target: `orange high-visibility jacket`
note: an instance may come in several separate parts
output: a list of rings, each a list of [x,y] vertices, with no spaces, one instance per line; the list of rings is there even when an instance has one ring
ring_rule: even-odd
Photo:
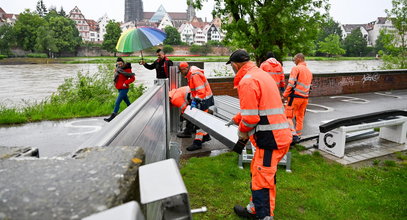
[[[204,75],[204,71],[195,66],[191,66],[189,71],[185,78],[187,78],[188,82],[188,85],[191,91],[191,99],[197,99],[201,101],[206,100],[212,97],[213,96],[212,91],[208,82],[205,76]]]
[[[188,95],[190,92],[190,90],[188,86],[183,86],[183,87],[172,89],[169,93],[170,100],[171,104],[181,109],[181,113],[183,113],[189,103],[188,100]]]
[[[259,68],[252,62],[247,62],[237,73],[234,80],[234,84],[238,91],[241,111],[232,119],[239,125],[239,130],[242,132],[248,132],[251,136],[251,140],[256,147],[273,149],[277,149],[279,146],[288,145],[292,142],[292,137],[287,119],[284,113],[284,110],[279,91],[275,83],[270,83],[274,81],[271,76]]]
[[[293,67],[290,74],[287,87],[283,95],[285,97],[291,96],[296,97],[305,97],[305,98],[309,97],[309,93],[311,86],[312,78],[312,74],[310,70],[308,68],[305,62],[301,62],[297,64],[299,65]]]
[[[281,63],[274,58],[269,58],[260,65],[260,68],[266,72],[270,74],[276,83],[277,87],[282,88],[286,87],[285,86],[284,75],[283,69]]]

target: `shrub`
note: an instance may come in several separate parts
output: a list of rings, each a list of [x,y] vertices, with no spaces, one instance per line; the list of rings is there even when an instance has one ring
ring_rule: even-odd
[[[0,59],[7,58],[9,56],[4,55],[0,55]]]
[[[164,45],[163,50],[165,54],[171,54],[174,50],[175,49],[171,46],[169,45]]]
[[[26,55],[28,56],[26,57],[37,58],[46,58],[49,56],[45,53],[30,53]]]

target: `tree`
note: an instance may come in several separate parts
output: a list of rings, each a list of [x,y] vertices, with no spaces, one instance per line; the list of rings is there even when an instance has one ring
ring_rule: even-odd
[[[56,14],[55,16],[50,17],[48,22],[49,24],[49,30],[51,31],[54,38],[55,44],[57,51],[52,52],[64,52],[62,51],[70,52],[75,51],[80,44],[81,44],[82,40],[76,27],[74,21],[68,18]]]
[[[36,9],[39,16],[40,15],[42,17],[44,17],[47,13],[47,9],[44,3],[43,4],[43,0],[39,0],[37,3]]]
[[[342,37],[342,30],[338,22],[334,21],[332,17],[328,17],[321,25],[320,31],[318,37],[318,41],[324,41],[327,36],[334,34],[340,36],[340,41]]]
[[[164,30],[167,35],[167,36],[163,43],[165,44],[172,45],[179,45],[181,43],[181,39],[180,34],[177,30],[176,28],[170,26],[166,26]]]
[[[353,30],[350,35],[347,36],[344,41],[344,48],[346,51],[346,55],[349,56],[361,56],[366,54],[367,50],[367,41],[363,36],[361,31],[358,27],[357,29]]]
[[[40,52],[45,52],[49,55],[47,56],[51,56],[50,52],[58,52],[58,48],[56,46],[53,32],[51,31],[50,30],[48,25],[44,26],[41,26],[37,31],[37,35],[35,47],[34,46],[35,51]]]
[[[110,20],[106,26],[106,33],[104,36],[104,40],[102,46],[102,48],[109,52],[113,52],[115,57],[116,55],[117,50],[116,49],[116,45],[120,37],[122,31],[121,30],[119,23],[115,22],[114,20]]]
[[[406,40],[407,36],[407,0],[392,0],[393,9],[389,10],[386,10],[389,19],[391,19],[392,23],[396,30],[387,30],[384,41],[384,46],[386,49],[388,54],[384,54],[383,59],[387,68],[400,68],[402,69],[407,68],[407,44]]]
[[[62,6],[61,5],[60,12],[59,10],[58,14],[65,17],[66,16],[66,12],[64,10]]]
[[[5,24],[0,26],[0,54],[2,54],[6,55],[11,54],[10,48],[12,45],[14,41],[14,35],[12,26],[8,24]]]
[[[336,34],[332,34],[328,36],[324,39],[325,40],[318,43],[319,49],[320,52],[328,54],[329,56],[336,55],[341,55],[345,53],[346,52],[345,50],[341,48],[340,37],[340,36]]]
[[[340,36],[340,41],[342,41],[342,30],[340,27],[339,23],[333,20],[333,18],[329,16],[325,21],[321,23],[321,26],[319,30],[318,37],[317,42],[316,40],[317,51],[318,51],[317,55],[323,55],[321,54],[320,53],[319,42],[323,42],[329,35],[334,34]]]
[[[221,28],[227,31],[226,40],[228,44],[238,48],[243,48],[250,52],[254,53],[254,57],[258,63],[267,51],[273,51],[279,61],[288,53],[294,54],[298,52],[307,53],[311,52],[314,47],[318,32],[318,26],[323,20],[325,16],[320,9],[329,10],[328,0],[293,0],[289,1],[285,0],[247,0],[231,1],[215,0],[216,4],[212,15],[222,18],[223,23]],[[198,0],[193,3],[195,7],[201,9],[205,0]]]
[[[20,14],[18,19],[15,24],[13,28],[14,34],[15,32],[16,43],[20,46],[25,50],[33,51],[35,47],[37,35],[37,31],[41,26],[45,26],[47,22],[46,21],[45,19],[41,17],[37,14],[27,9],[27,10]]]

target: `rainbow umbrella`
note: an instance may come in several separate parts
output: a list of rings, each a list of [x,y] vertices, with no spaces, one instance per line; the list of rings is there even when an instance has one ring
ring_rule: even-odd
[[[138,27],[136,28],[132,28],[122,33],[117,43],[116,48],[119,52],[129,53],[143,50],[154,46],[160,44],[164,41],[166,37],[166,33],[158,29],[150,27]],[[142,51],[141,54],[142,56]]]

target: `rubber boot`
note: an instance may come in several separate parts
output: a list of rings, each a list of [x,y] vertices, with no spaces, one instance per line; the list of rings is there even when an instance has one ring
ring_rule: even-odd
[[[109,122],[114,119],[117,115],[117,113],[112,113],[109,118],[104,118],[104,121]]]
[[[198,140],[194,140],[193,144],[185,149],[189,150],[187,151],[193,151],[197,150],[202,149],[202,141]]]
[[[192,137],[192,133],[194,128],[194,125],[192,123],[187,120],[186,123],[186,128],[181,132],[177,133],[177,137],[180,138],[190,138]]]
[[[248,219],[257,219],[255,214],[249,213],[246,208],[239,205],[235,205],[234,208],[234,212],[240,217]]]
[[[211,138],[209,134],[205,135],[203,137],[202,143],[203,143],[207,142],[211,140]]]

